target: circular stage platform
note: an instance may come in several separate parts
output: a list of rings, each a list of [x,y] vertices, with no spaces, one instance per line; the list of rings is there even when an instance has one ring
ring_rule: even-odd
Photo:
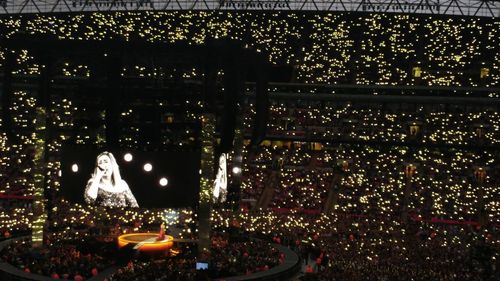
[[[131,246],[135,249],[142,252],[154,252],[167,251],[171,249],[173,245],[173,237],[166,234],[164,240],[158,240],[158,233],[132,233],[130,234],[125,234],[118,237],[118,244],[119,248],[127,246]]]

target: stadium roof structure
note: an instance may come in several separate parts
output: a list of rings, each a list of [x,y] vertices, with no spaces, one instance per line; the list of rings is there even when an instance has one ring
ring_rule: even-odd
[[[32,14],[45,13],[67,13],[137,11],[187,11],[191,10],[220,11],[305,11],[328,12],[354,12],[387,13],[440,15],[456,16],[495,17],[500,16],[500,1],[496,0],[0,0],[0,15]]]

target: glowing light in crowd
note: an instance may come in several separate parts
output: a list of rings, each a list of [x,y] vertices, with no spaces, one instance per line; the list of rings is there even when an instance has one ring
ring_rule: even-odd
[[[79,167],[76,163],[71,166],[71,170],[76,173],[77,171],[78,173]]]
[[[235,168],[234,166],[232,170],[233,174],[237,174],[241,173],[241,168],[236,166]]]

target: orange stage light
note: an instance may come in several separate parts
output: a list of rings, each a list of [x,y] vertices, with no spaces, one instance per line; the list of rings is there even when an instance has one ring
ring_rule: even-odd
[[[165,236],[165,239],[161,240],[157,240],[159,234],[155,233],[134,233],[130,234],[125,234],[118,237],[118,244],[119,248],[129,245],[134,245],[134,249],[136,249],[142,252],[155,252],[166,251],[170,249],[173,245],[173,237],[168,235]]]

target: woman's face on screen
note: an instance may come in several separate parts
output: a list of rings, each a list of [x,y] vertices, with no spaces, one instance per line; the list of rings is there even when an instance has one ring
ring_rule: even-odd
[[[104,176],[110,176],[112,172],[112,168],[111,161],[110,157],[107,155],[101,155],[98,159],[97,161],[98,165],[99,168],[104,171]]]

